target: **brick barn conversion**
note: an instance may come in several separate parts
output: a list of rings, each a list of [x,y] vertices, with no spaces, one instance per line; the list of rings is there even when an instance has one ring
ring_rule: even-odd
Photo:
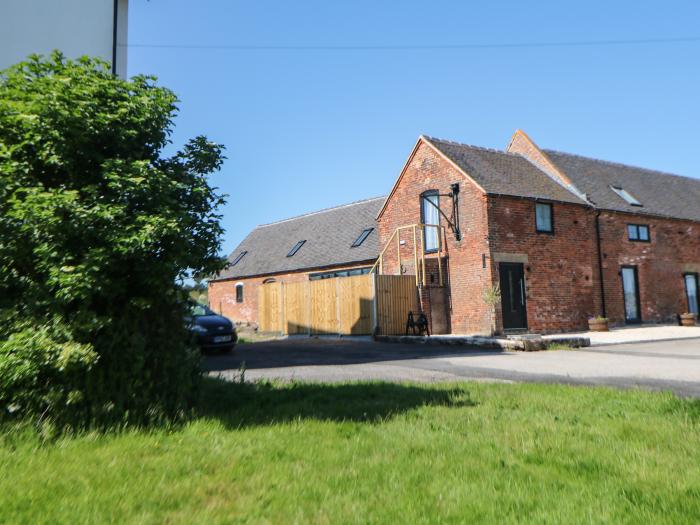
[[[516,131],[504,152],[421,136],[388,196],[353,203],[258,227],[231,253],[229,267],[209,283],[210,306],[237,321],[258,322],[258,288],[270,282],[288,283],[363,274],[416,275],[418,303],[436,333],[476,334],[527,331],[540,333],[585,330],[590,316],[608,317],[613,324],[675,321],[681,312],[698,312],[698,275],[700,271],[700,180],[539,148],[523,131]]]

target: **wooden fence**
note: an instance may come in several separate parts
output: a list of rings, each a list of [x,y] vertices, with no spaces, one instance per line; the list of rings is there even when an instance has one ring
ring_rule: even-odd
[[[259,295],[259,324],[262,331],[289,334],[325,334],[366,335],[375,333],[388,334],[403,334],[407,317],[409,311],[417,312],[419,308],[415,279],[411,276],[368,275],[345,277],[295,283],[271,283],[260,286]]]

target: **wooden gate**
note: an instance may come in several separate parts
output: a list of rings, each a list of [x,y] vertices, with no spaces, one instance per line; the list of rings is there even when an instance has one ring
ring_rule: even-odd
[[[376,291],[377,319],[378,333],[384,335],[404,335],[408,314],[411,310],[415,316],[420,310],[416,284],[413,276],[385,275],[376,275]]]
[[[261,331],[312,335],[323,334],[368,335],[376,332],[383,334],[403,334],[407,317],[409,311],[418,312],[417,290],[413,276],[391,276],[368,274],[359,276],[345,277],[295,283],[271,283],[260,286],[259,295],[259,323]]]

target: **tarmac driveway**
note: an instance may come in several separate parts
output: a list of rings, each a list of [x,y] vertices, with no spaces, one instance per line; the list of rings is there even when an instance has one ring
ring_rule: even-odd
[[[331,339],[289,339],[278,341],[239,345],[232,355],[207,356],[204,367],[210,374],[232,379],[239,377],[243,366],[246,380],[269,379],[320,381],[376,380],[421,382],[471,380],[494,381],[515,381],[615,386],[623,388],[639,387],[654,390],[671,390],[679,395],[700,398],[700,339],[605,346],[581,349],[538,352],[508,352],[466,348],[385,343]]]

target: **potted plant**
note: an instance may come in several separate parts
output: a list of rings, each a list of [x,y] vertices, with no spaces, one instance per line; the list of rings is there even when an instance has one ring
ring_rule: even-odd
[[[680,318],[681,326],[696,326],[697,314],[693,313],[681,313]]]
[[[590,331],[603,332],[609,331],[609,319],[605,317],[599,316],[594,316],[596,317],[589,318],[588,322]]]

